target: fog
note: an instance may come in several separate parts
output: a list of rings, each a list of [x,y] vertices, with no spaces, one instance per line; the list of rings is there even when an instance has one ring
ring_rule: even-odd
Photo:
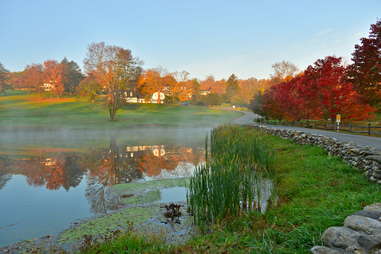
[[[203,145],[206,135],[210,132],[211,128],[207,127],[156,127],[131,127],[124,130],[79,130],[61,129],[57,131],[47,130],[15,131],[8,131],[0,133],[0,151],[8,150],[10,147],[34,145],[43,146],[68,146],[72,145],[77,146],[84,146],[98,144],[104,144],[109,142],[112,137],[119,142],[127,143],[133,145],[173,144],[180,145]]]

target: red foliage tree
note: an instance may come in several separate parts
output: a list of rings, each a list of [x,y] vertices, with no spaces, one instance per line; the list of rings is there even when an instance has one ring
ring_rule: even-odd
[[[342,59],[334,57],[327,57],[324,59],[320,59],[306,69],[304,73],[290,80],[274,86],[265,93],[264,104],[264,109],[267,115],[273,118],[291,120],[314,119],[314,120],[325,119],[334,119],[337,114],[341,114],[343,119],[348,119],[361,120],[370,118],[374,108],[362,102],[360,96],[354,89],[352,84],[345,79],[346,70],[342,63]]]
[[[348,67],[348,78],[354,85],[356,90],[362,95],[363,95],[365,100],[372,105],[377,105],[381,104],[381,19],[375,24],[371,25],[369,36],[368,38],[361,38],[361,43],[355,46],[355,50],[352,55],[353,64]]]

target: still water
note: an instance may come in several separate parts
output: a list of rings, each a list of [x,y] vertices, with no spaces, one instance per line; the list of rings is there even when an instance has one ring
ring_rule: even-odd
[[[0,246],[4,246],[23,240],[35,238],[58,233],[69,227],[71,223],[86,218],[111,212],[121,207],[118,201],[110,200],[107,195],[107,188],[114,185],[123,183],[146,182],[156,179],[187,177],[191,176],[196,166],[203,162],[205,157],[204,144],[205,137],[211,129],[208,128],[138,128],[115,132],[62,132],[58,133],[37,131],[27,133],[23,132],[0,134]],[[173,187],[160,189],[160,202],[175,202],[184,201],[186,196],[186,189],[182,187]]]

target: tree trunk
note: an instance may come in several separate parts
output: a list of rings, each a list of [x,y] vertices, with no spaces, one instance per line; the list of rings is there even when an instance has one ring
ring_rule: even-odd
[[[119,105],[118,100],[118,93],[116,92],[112,92],[110,95],[108,102],[109,114],[109,120],[111,121],[115,121],[115,118],[117,110]]]

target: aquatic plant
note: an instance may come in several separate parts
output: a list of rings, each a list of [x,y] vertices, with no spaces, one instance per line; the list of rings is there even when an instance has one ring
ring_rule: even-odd
[[[217,223],[225,218],[239,216],[242,212],[255,210],[264,211],[260,209],[266,201],[262,196],[265,190],[267,196],[270,193],[266,187],[267,179],[271,174],[272,154],[268,148],[260,142],[260,137],[258,133],[245,131],[245,127],[227,126],[222,126],[211,131],[210,139],[205,141],[206,149],[206,163],[197,168],[194,175],[190,180],[187,198],[190,212],[193,213],[194,223],[202,229],[206,226],[212,224]]]

